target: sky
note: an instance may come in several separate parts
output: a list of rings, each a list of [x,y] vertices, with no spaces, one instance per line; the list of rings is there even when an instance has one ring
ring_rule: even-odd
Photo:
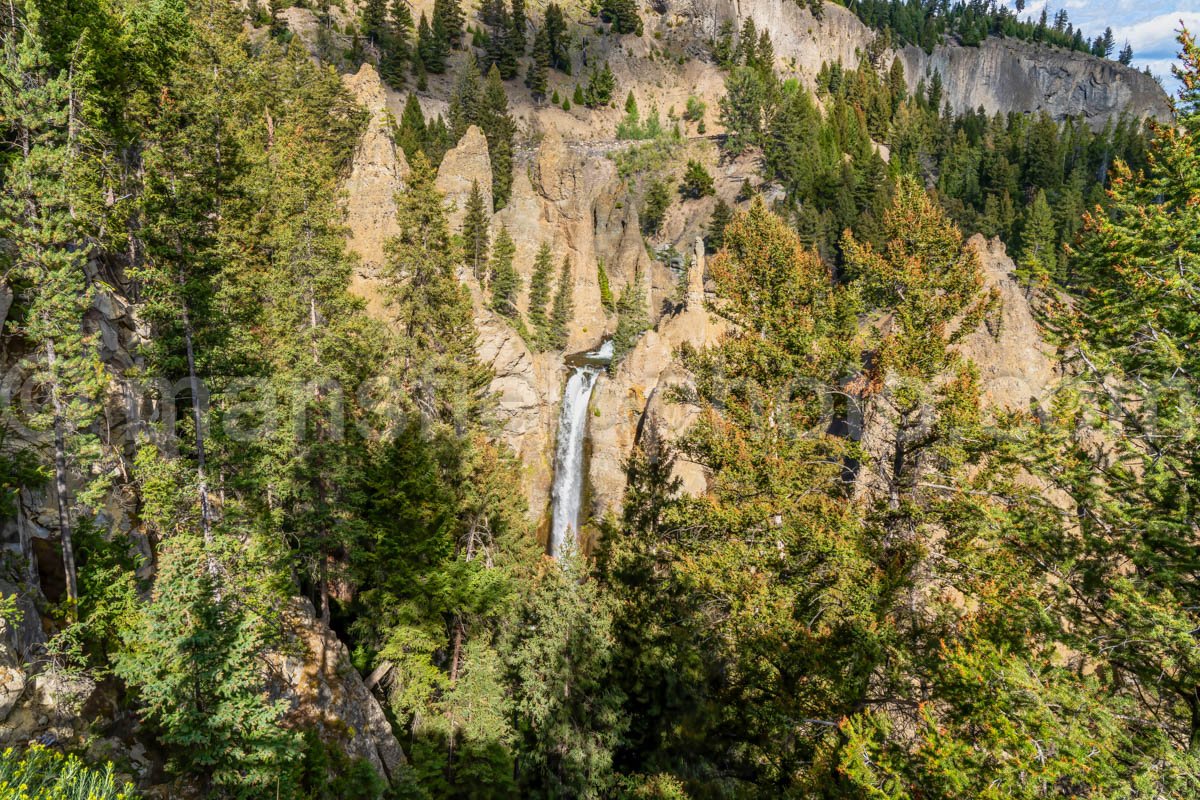
[[[1192,32],[1200,35],[1200,0],[1106,0],[1099,2],[1092,0],[1028,0],[1022,17],[1032,16],[1035,21],[1046,6],[1051,22],[1059,8],[1065,8],[1072,23],[1092,40],[1109,26],[1113,28],[1118,52],[1127,40],[1133,46],[1135,67],[1149,66],[1152,72],[1161,77],[1168,91],[1174,93],[1176,86],[1170,69],[1178,50],[1175,33],[1181,19]],[[1007,5],[1015,7],[1013,0],[1007,0]]]

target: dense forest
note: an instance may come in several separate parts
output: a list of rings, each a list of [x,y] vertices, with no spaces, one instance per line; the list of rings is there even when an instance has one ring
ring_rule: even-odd
[[[722,68],[720,163],[756,153],[760,172],[732,204],[721,198],[705,225],[713,309],[730,331],[715,347],[680,349],[698,421],[674,441],[649,417],[627,461],[623,507],[600,521],[596,549],[547,557],[519,486],[523,465],[501,440],[491,370],[478,356],[477,304],[496,314],[536,353],[565,350],[573,314],[573,262],[537,242],[531,286],[522,288],[509,229],[488,227],[522,171],[510,92],[564,109],[624,106],[617,160],[648,243],[671,207],[715,194],[711,171],[690,157],[676,187],[656,169],[704,134],[702,102],[664,121],[596,59],[580,74],[562,7],[487,0],[476,17],[451,0],[414,19],[407,2],[365,2],[345,52],[318,25],[317,58],[281,23],[282,4],[212,0],[11,0],[0,14],[0,262],[5,377],[0,415],[0,513],[15,529],[54,528],[49,557],[25,539],[0,553],[0,640],[27,624],[48,635],[37,669],[102,686],[86,740],[133,740],[156,766],[135,775],[126,759],[47,736],[0,751],[0,800],[11,798],[751,798],[1189,798],[1200,792],[1199,437],[1200,353],[1200,46],[1182,31],[1175,125],[1123,118],[1100,129],[1047,115],[951,113],[936,73],[912,92],[884,42],[855,68],[827,62],[811,90],[778,72],[769,34],[727,26],[706,51]],[[339,75],[367,61],[408,101],[388,131],[409,165],[379,281],[381,313],[352,290],[358,259],[347,249],[342,188],[368,120]],[[978,369],[957,347],[971,331],[1000,324],[999,297],[984,287],[976,231],[1008,244],[1020,284],[1066,377],[1049,403],[999,412],[984,406]],[[296,715],[275,675],[297,613],[348,647],[350,666],[382,700],[404,762],[387,777],[341,745],[355,733]],[[1006,35],[1111,55],[1068,25],[1025,24],[990,4],[852,3],[856,15],[907,43]],[[475,185],[457,224],[437,185],[437,165],[472,125],[485,136],[493,184]],[[618,361],[650,326],[640,281],[614,293],[600,264],[601,303],[614,318]],[[643,34],[635,3],[604,0],[585,12],[613,36]],[[417,93],[457,63],[444,113],[423,111]],[[672,468],[682,459],[706,469],[707,492],[685,494]],[[113,345],[112,306],[137,319],[129,348]],[[874,435],[846,436],[847,405],[865,407]],[[52,500],[48,517],[23,519],[31,492]],[[148,413],[115,415],[135,388]],[[551,75],[574,93],[549,95]],[[330,3],[309,3],[328,24]]]

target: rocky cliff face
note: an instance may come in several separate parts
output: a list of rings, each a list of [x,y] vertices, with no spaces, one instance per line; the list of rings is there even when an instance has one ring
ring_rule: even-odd
[[[989,38],[976,48],[941,44],[930,55],[915,47],[907,47],[900,53],[911,88],[924,76],[939,73],[947,90],[946,97],[955,113],[983,107],[987,112],[1010,111],[1025,113],[1047,112],[1057,120],[1080,116],[1097,130],[1124,113],[1166,121],[1172,117],[1167,95],[1151,76],[1111,61],[1076,52],[1009,39]]]
[[[945,99],[957,113],[982,107],[988,112],[1048,113],[1057,120],[1080,115],[1097,129],[1124,113],[1167,121],[1172,116],[1167,96],[1153,79],[1135,69],[1081,53],[1009,39],[989,38],[976,48],[943,43],[930,54],[911,46],[885,54],[883,64],[890,64],[892,56],[901,58],[910,90],[935,71],[942,75]],[[856,66],[876,34],[845,8],[826,2],[819,20],[791,0],[683,0],[670,11],[689,23],[701,40],[714,37],[723,19],[737,23],[752,17],[758,29],[770,32],[779,66],[811,86],[822,63],[840,61],[848,67]]]

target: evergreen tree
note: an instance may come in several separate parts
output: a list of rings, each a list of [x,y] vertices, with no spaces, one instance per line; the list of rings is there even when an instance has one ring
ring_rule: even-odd
[[[552,68],[562,71],[565,75],[570,75],[572,70],[570,56],[570,39],[564,15],[560,6],[556,2],[552,2],[547,5],[545,12],[544,26],[549,43],[550,61]]]
[[[434,0],[432,15],[432,27],[440,32],[440,38],[445,52],[460,48],[464,25],[464,15],[459,0]]]
[[[552,349],[562,349],[566,347],[569,336],[569,326],[573,316],[574,302],[574,284],[570,259],[565,257],[560,270],[549,323],[549,344]]]
[[[488,255],[488,224],[490,215],[485,206],[482,194],[477,181],[473,181],[471,192],[468,198],[462,228],[463,249],[465,262],[476,279],[483,283],[487,278],[486,271]]]
[[[548,243],[543,242],[535,256],[534,267],[530,280],[528,317],[535,340],[537,349],[545,349],[551,339],[547,307],[551,294],[550,284],[553,273],[553,267],[551,251]]]
[[[499,313],[514,320],[518,318],[516,302],[521,289],[519,276],[514,267],[513,260],[515,253],[515,246],[505,226],[501,227],[493,244],[489,263],[490,283],[492,295],[491,307]]]
[[[518,59],[525,55],[526,43],[526,29],[528,22],[526,17],[524,0],[511,0],[511,29],[510,40],[514,56]]]
[[[484,115],[483,102],[483,82],[474,55],[468,55],[465,65],[458,76],[451,94],[449,106],[449,125],[452,136],[457,142],[471,124],[483,126]]]
[[[432,28],[423,11],[418,25],[417,40],[417,52],[419,57],[418,68],[433,74],[440,74],[445,71],[449,48],[447,44],[448,40],[440,27],[444,22],[436,19]]]
[[[397,378],[410,404],[428,419],[452,425],[456,430],[467,430],[470,420],[479,420],[488,374],[476,361],[476,337],[470,301],[465,288],[455,279],[455,268],[462,260],[450,234],[442,197],[434,186],[435,172],[424,154],[417,154],[412,162],[406,188],[398,197],[397,224],[400,234],[388,244],[388,259],[384,276],[395,326],[403,335],[396,338],[396,361],[403,370]]]
[[[665,182],[655,179],[647,187],[640,214],[641,231],[648,236],[655,235],[660,231],[666,212],[671,202],[670,190]]]
[[[700,162],[693,160],[689,160],[680,188],[680,193],[687,198],[697,199],[714,194],[715,190],[712,177]]]
[[[618,317],[618,324],[613,336],[613,364],[618,364],[635,345],[642,333],[651,327],[647,307],[646,291],[641,273],[637,274],[634,281],[622,290],[616,304],[616,310]]]
[[[715,253],[723,247],[725,229],[733,217],[733,209],[722,199],[718,199],[705,232],[705,248],[708,253]]]
[[[1118,60],[1120,64],[1127,66],[1131,65],[1134,55],[1133,50],[1129,42],[1127,40],[1119,54]]]
[[[51,74],[48,55],[36,32],[39,19],[35,14],[19,40],[6,39],[0,76],[8,87],[22,87],[20,92],[6,91],[0,99],[0,107],[16,154],[5,163],[3,198],[0,202],[0,235],[8,245],[5,262],[14,266],[14,283],[28,286],[27,311],[21,332],[32,348],[24,364],[47,397],[47,405],[29,421],[50,439],[51,463],[68,614],[74,620],[79,599],[74,535],[74,495],[68,479],[71,468],[87,473],[98,443],[87,429],[95,418],[104,383],[92,337],[82,332],[80,323],[94,295],[86,271],[87,251],[75,245],[82,232],[74,218],[82,173],[75,165],[84,146],[78,126],[72,122],[73,104],[81,102],[70,73]]]
[[[493,176],[493,202],[496,210],[503,208],[507,203],[511,193],[514,144],[516,125],[509,112],[507,95],[498,69],[494,64],[488,72],[481,100],[480,122],[487,141]]]
[[[1022,246],[1019,259],[1020,271],[1027,283],[1032,284],[1044,285],[1054,273],[1057,267],[1056,240],[1056,229],[1052,213],[1043,190],[1039,189],[1026,215],[1022,228]]]
[[[575,101],[576,105],[586,105],[590,108],[597,108],[608,105],[612,100],[613,93],[616,87],[615,77],[606,61],[601,69],[594,67],[590,73],[586,88],[581,90],[577,84]]]
[[[548,76],[551,63],[551,46],[547,28],[544,24],[535,35],[532,50],[532,61],[529,67],[526,79],[526,84],[535,100],[540,102],[546,98]]]
[[[613,32],[617,34],[626,34],[631,33],[641,37],[643,30],[643,25],[638,10],[636,0],[600,0],[600,17],[603,21],[611,23]]]
[[[286,701],[269,701],[262,689],[261,658],[267,642],[265,624],[230,599],[216,599],[216,586],[204,565],[204,545],[185,532],[169,538],[159,555],[154,594],[138,619],[132,621],[114,672],[133,689],[135,701],[159,731],[158,738],[169,747],[171,772],[198,778],[206,791],[214,789],[224,796],[253,798],[272,793],[281,776],[286,776],[297,745],[296,736],[280,724]],[[160,518],[156,524],[174,525]]]
[[[568,555],[561,563],[545,562],[534,581],[531,595],[519,605],[506,646],[508,670],[519,678],[513,702],[521,754],[517,767],[524,794],[552,797],[598,797],[607,795],[613,783],[612,753],[626,724],[619,713],[622,697],[611,681],[612,645],[611,617],[606,600],[594,582],[587,580],[576,557]]]
[[[410,163],[416,157],[417,153],[424,150],[427,139],[426,125],[423,113],[416,95],[410,92],[407,98],[395,136],[396,143],[401,149]]]

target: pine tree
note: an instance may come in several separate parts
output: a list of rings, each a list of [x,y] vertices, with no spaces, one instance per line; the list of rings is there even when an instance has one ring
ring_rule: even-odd
[[[518,59],[524,56],[526,47],[526,28],[528,23],[525,10],[524,0],[511,0],[511,11],[510,15],[511,25],[510,41],[514,57]]]
[[[516,272],[513,262],[515,246],[505,226],[501,226],[493,244],[488,268],[490,275],[490,284],[492,295],[491,307],[499,313],[511,319],[517,319],[519,315],[516,303],[521,287],[520,275]]]
[[[418,25],[417,44],[417,52],[419,56],[419,69],[435,74],[440,74],[445,71],[448,54],[447,38],[441,28],[443,22],[436,19],[432,27],[423,12]]]
[[[619,714],[622,698],[610,677],[612,650],[611,613],[595,582],[587,580],[577,559],[570,555],[559,563],[545,562],[535,578],[530,596],[517,607],[516,619],[504,648],[510,671],[522,677],[513,696],[515,726],[522,741],[517,772],[526,795],[544,792],[546,796],[604,797],[613,785],[611,754],[626,723]]]
[[[545,349],[549,340],[549,320],[546,307],[551,295],[550,284],[553,272],[552,254],[548,243],[543,242],[535,256],[534,267],[530,280],[528,318],[536,343],[537,349]]]
[[[573,316],[574,302],[574,284],[570,259],[565,257],[559,273],[557,287],[553,303],[549,326],[550,335],[549,344],[552,349],[565,349],[569,336],[569,325]]]
[[[489,71],[482,93],[480,123],[487,140],[493,176],[493,203],[497,211],[507,204],[511,191],[515,129],[515,124],[508,110],[508,99],[499,71],[494,64]]]
[[[74,218],[81,173],[75,166],[84,143],[72,110],[82,99],[68,72],[49,75],[48,54],[37,34],[36,15],[23,35],[6,39],[0,76],[8,87],[21,87],[21,92],[3,92],[0,107],[16,154],[6,162],[4,195],[0,202],[0,235],[9,247],[14,283],[28,285],[27,310],[22,332],[31,349],[23,364],[47,396],[47,406],[30,420],[37,431],[47,434],[51,442],[53,486],[66,589],[67,613],[74,620],[79,599],[74,538],[74,500],[68,475],[73,468],[87,474],[88,464],[97,457],[95,439],[89,432],[105,383],[92,337],[83,333],[80,325],[94,292],[86,272],[87,251],[76,244],[82,232]]]
[[[699,161],[689,160],[679,191],[684,197],[697,199],[714,194],[715,190],[713,178]]]
[[[415,93],[409,93],[395,136],[396,143],[402,150],[410,163],[424,148],[427,140],[426,125],[423,113]]]
[[[427,158],[420,152],[413,160],[406,188],[398,197],[397,226],[401,233],[388,244],[388,259],[384,276],[395,326],[403,334],[395,339],[396,362],[401,368],[399,382],[413,408],[432,421],[444,423],[456,430],[468,430],[471,421],[481,419],[484,390],[489,380],[487,371],[476,361],[476,335],[469,296],[455,276],[455,268],[462,260],[450,234],[443,198],[434,185],[436,175]]]
[[[372,43],[378,46],[387,34],[387,15],[388,5],[387,0],[368,0],[362,5],[360,29],[363,35]]]
[[[269,701],[263,692],[260,661],[266,648],[265,623],[232,599],[216,599],[216,586],[204,566],[204,545],[182,531],[166,540],[159,553],[154,593],[137,620],[132,620],[114,671],[133,691],[133,696],[143,715],[156,726],[159,740],[169,748],[171,772],[200,780],[205,791],[214,789],[240,798],[271,794],[281,776],[286,775],[297,746],[296,735],[280,725],[287,701]]]
[[[631,33],[641,37],[643,30],[643,24],[638,12],[636,0],[600,0],[600,18],[606,22],[611,23],[613,32],[617,34],[626,34]]]
[[[490,215],[484,205],[483,197],[477,181],[473,181],[471,191],[466,206],[462,227],[463,247],[465,262],[476,279],[483,283],[487,278],[486,271],[488,255],[488,223]]]
[[[706,230],[705,237],[705,249],[710,254],[718,251],[724,246],[724,233],[725,229],[733,217],[733,212],[730,206],[722,199],[718,199]]]
[[[560,6],[556,2],[552,2],[547,5],[545,12],[544,25],[549,42],[550,59],[551,67],[571,76],[572,70],[570,56],[570,39],[564,15]]]
[[[473,55],[468,55],[465,65],[460,72],[453,88],[449,105],[449,128],[456,142],[471,124],[483,126],[484,113],[483,104],[483,84],[477,63]]]
[[[617,365],[634,346],[642,333],[651,327],[647,309],[646,291],[640,271],[633,281],[622,290],[616,304],[618,323],[613,338],[613,363]]]
[[[432,24],[434,29],[440,31],[440,38],[445,52],[460,48],[464,25],[464,15],[459,0],[434,0],[432,15]]]
[[[1132,47],[1128,41],[1126,41],[1119,54],[1118,60],[1120,64],[1127,66],[1131,66],[1134,54]]]
[[[614,312],[616,308],[616,303],[612,291],[608,275],[603,263],[603,259],[599,259],[597,263],[597,278],[601,304],[602,308],[608,313]]]
[[[540,102],[545,99],[547,90],[548,77],[551,61],[551,47],[546,25],[542,26],[535,35],[532,50],[532,60],[527,73],[526,84],[535,100]]]
[[[590,108],[597,108],[606,106],[611,102],[616,86],[615,78],[606,60],[602,69],[594,67],[590,73],[586,87],[582,91],[577,84],[575,101],[577,105],[586,105]]]
[[[1057,235],[1053,215],[1046,198],[1044,190],[1039,189],[1026,215],[1022,228],[1022,246],[1019,259],[1020,273],[1028,285],[1044,285],[1056,271],[1057,263],[1056,243]]]

